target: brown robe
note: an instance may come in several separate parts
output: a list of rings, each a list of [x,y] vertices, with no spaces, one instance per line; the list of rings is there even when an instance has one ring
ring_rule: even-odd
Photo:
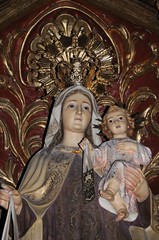
[[[96,196],[94,200],[84,205],[84,196],[82,188],[82,159],[81,154],[76,154],[72,151],[75,149],[66,148],[58,144],[53,150],[46,149],[37,154],[31,161],[20,188],[23,198],[23,206],[22,211],[18,219],[20,233],[20,237],[24,236],[27,232],[25,239],[32,240],[40,240],[39,231],[41,231],[41,239],[46,240],[130,240],[129,226],[134,225],[146,227],[150,224],[150,205],[149,198],[144,202],[139,204],[139,217],[133,222],[127,222],[125,221],[115,222],[115,215],[100,207],[98,200],[97,188],[99,180],[99,178],[95,173],[95,182]],[[37,221],[41,222],[41,227],[34,226]],[[33,229],[31,235],[27,235],[32,227]],[[49,152],[49,157],[47,160],[46,158]],[[28,189],[30,189],[28,194]]]

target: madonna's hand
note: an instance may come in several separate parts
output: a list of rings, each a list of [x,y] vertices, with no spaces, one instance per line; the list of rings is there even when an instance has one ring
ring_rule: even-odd
[[[128,190],[132,191],[134,195],[139,202],[144,202],[142,201],[146,200],[150,193],[150,192],[147,181],[146,180],[141,170],[139,169],[135,169],[131,167],[126,167],[125,173],[126,179],[126,186],[127,190]]]
[[[18,190],[16,190],[5,184],[1,184],[0,195],[0,206],[4,207],[2,208],[8,209],[9,201],[11,193],[13,196],[15,207],[16,214],[19,215],[21,211],[22,207],[22,199],[21,195]]]

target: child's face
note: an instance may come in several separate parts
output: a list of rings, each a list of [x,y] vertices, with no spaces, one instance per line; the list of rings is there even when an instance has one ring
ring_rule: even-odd
[[[128,122],[126,116],[122,110],[118,110],[118,111],[108,113],[107,117],[107,121],[108,129],[112,132],[113,136],[114,137],[123,138],[121,137],[126,137],[127,135]]]

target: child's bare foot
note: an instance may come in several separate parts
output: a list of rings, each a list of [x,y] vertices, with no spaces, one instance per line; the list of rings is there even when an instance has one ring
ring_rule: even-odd
[[[114,220],[119,221],[120,221],[127,217],[128,217],[128,213],[126,209],[127,208],[120,208],[122,209],[118,210],[116,219]]]
[[[100,191],[100,195],[104,198],[110,201],[113,201],[114,199],[114,195],[112,191],[110,190],[106,190],[104,191]]]

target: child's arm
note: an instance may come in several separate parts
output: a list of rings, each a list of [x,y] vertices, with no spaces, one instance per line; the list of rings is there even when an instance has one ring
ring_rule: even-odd
[[[88,145],[88,147],[92,161],[93,161],[94,155],[94,150],[93,146],[90,141],[86,138],[83,138],[81,142],[80,141],[79,145],[83,152],[86,148],[86,145]]]
[[[103,144],[98,147],[99,148],[94,148],[93,146],[87,138],[84,138],[79,144],[80,148],[84,151],[86,149],[86,145],[88,145],[89,154],[92,162],[93,164],[94,171],[100,176],[104,176],[102,175],[104,174],[106,170],[107,160],[107,147],[104,147]]]
[[[124,153],[128,153],[129,152],[135,154],[133,155],[134,157],[134,161],[136,161],[141,165],[145,165],[149,164],[152,158],[152,154],[150,149],[142,144],[137,142],[137,141],[132,142],[126,141],[128,142],[121,142],[117,144],[117,151],[118,151],[124,154]]]
[[[140,143],[137,144],[137,145],[139,156],[138,156],[140,160],[142,166],[143,165],[148,165],[152,159],[152,153],[150,149],[150,148],[147,147]]]
[[[94,169],[97,173],[98,175],[102,177],[102,176],[107,174],[107,172],[110,166],[110,164],[108,160],[108,148],[106,142],[102,143],[99,147],[94,149],[94,159],[93,163]]]

